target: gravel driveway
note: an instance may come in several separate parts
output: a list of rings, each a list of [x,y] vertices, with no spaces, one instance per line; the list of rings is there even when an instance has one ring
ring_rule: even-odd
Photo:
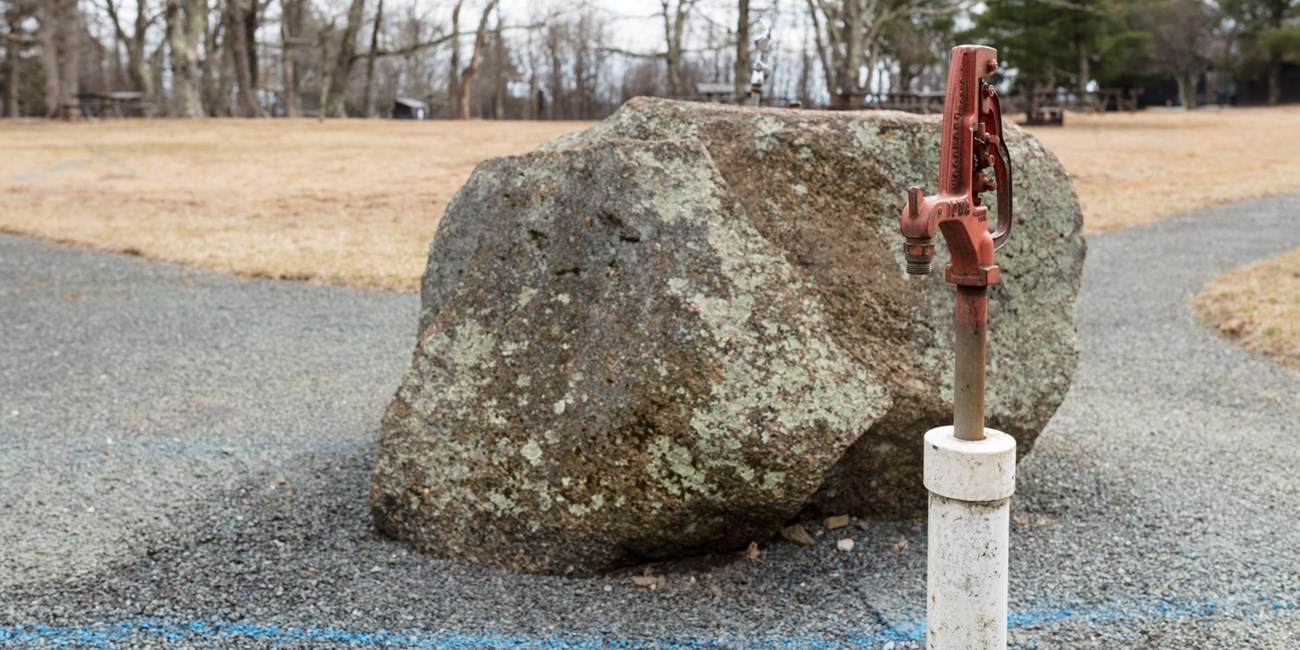
[[[132,647],[711,648],[904,648],[919,645],[924,611],[925,538],[919,521],[876,522],[824,534],[814,548],[773,541],[757,561],[704,561],[668,567],[665,587],[635,587],[626,574],[591,580],[517,575],[420,556],[371,533],[366,496],[380,414],[410,358],[418,297],[234,277],[0,235],[0,646]],[[1214,274],[1300,245],[1300,194],[1185,214],[1147,227],[1092,237],[1079,306],[1080,364],[1070,395],[1021,467],[1012,534],[1012,641],[1026,648],[1300,648],[1300,376],[1222,342],[1197,323],[1186,302]],[[850,554],[834,549],[845,531],[858,542]]]

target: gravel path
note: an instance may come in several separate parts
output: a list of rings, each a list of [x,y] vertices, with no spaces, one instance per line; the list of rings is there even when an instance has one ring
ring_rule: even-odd
[[[422,557],[372,534],[365,500],[379,416],[409,359],[418,300],[415,296],[250,280],[0,235],[0,647],[42,646],[550,648],[906,648],[922,637],[925,541],[920,522],[878,522],[825,534],[814,549],[774,541],[757,561],[674,566],[663,589],[636,588],[625,575],[590,580],[518,575]],[[1023,464],[1013,508],[1012,639],[1017,648],[1299,648],[1300,639],[1300,376],[1227,345],[1195,322],[1186,301],[1217,273],[1300,245],[1300,194],[1203,211],[1092,239],[1078,311],[1082,355],[1073,391]],[[844,530],[858,542],[851,554],[833,548]]]

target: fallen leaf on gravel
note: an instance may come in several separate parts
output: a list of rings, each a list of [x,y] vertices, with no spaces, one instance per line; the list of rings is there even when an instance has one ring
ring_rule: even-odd
[[[837,543],[838,550],[845,552],[850,552],[854,549],[855,543],[851,538],[843,538],[845,539],[840,539]]]
[[[909,547],[909,543],[907,539],[904,538],[891,545],[891,548],[895,551],[901,551]]]
[[[779,534],[782,539],[804,545],[810,546],[815,545],[815,541],[801,524],[796,524],[782,528]]]
[[[1024,526],[1028,525],[1029,521],[1028,517],[1022,516],[1014,516],[1012,519],[1013,523],[1019,526]]]
[[[633,576],[631,579],[634,584],[638,586],[645,587],[651,590],[667,586],[666,576]]]
[[[847,526],[850,522],[850,517],[847,515],[840,515],[828,517],[824,520],[825,527],[829,530],[835,530]]]

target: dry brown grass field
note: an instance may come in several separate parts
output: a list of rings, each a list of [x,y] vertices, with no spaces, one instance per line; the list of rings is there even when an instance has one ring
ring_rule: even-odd
[[[1290,145],[1300,141],[1300,106],[1272,108],[1182,111],[1147,111],[1131,114],[1067,115],[1064,128],[1038,127],[1029,130],[1058,155],[1073,180],[1084,211],[1086,232],[1095,233],[1136,225],[1195,208],[1292,191],[1300,190],[1300,148]]]
[[[528,151],[546,140],[587,126],[579,122],[435,122],[274,120],[150,120],[67,124],[44,121],[0,121],[0,230],[252,276],[301,279],[403,291],[416,291],[429,241],[448,201],[482,159]],[[1146,223],[1189,209],[1300,189],[1300,107],[1068,116],[1063,128],[1041,127],[1029,130],[1059,156],[1074,182],[1085,213],[1085,231],[1094,233]],[[1299,252],[1225,276],[1196,303],[1204,317],[1222,331],[1265,353],[1300,363]]]
[[[417,287],[429,241],[446,204],[482,159],[531,150],[542,142],[586,125],[572,122],[442,122],[271,120],[150,120],[64,124],[44,121],[0,121],[0,138],[6,154],[0,158],[0,230],[253,276],[303,279],[412,292]]]

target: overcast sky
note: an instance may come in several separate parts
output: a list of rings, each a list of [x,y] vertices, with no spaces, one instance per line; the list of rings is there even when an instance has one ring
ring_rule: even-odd
[[[660,0],[591,0],[590,4],[610,18],[610,38],[623,48],[649,51],[662,50],[664,39]],[[792,15],[789,10],[792,0],[751,0],[751,20],[756,21],[761,17],[767,17],[770,22],[775,22],[778,40],[786,41],[786,47],[801,48],[803,23],[801,15]],[[704,27],[700,17],[705,16],[733,29],[736,21],[736,2],[732,0],[700,0],[697,11],[700,15],[691,24],[698,29]],[[536,11],[536,7],[560,8],[568,4],[578,8],[579,2],[524,0],[501,0],[507,16],[525,17]],[[783,11],[785,15],[777,15]]]

